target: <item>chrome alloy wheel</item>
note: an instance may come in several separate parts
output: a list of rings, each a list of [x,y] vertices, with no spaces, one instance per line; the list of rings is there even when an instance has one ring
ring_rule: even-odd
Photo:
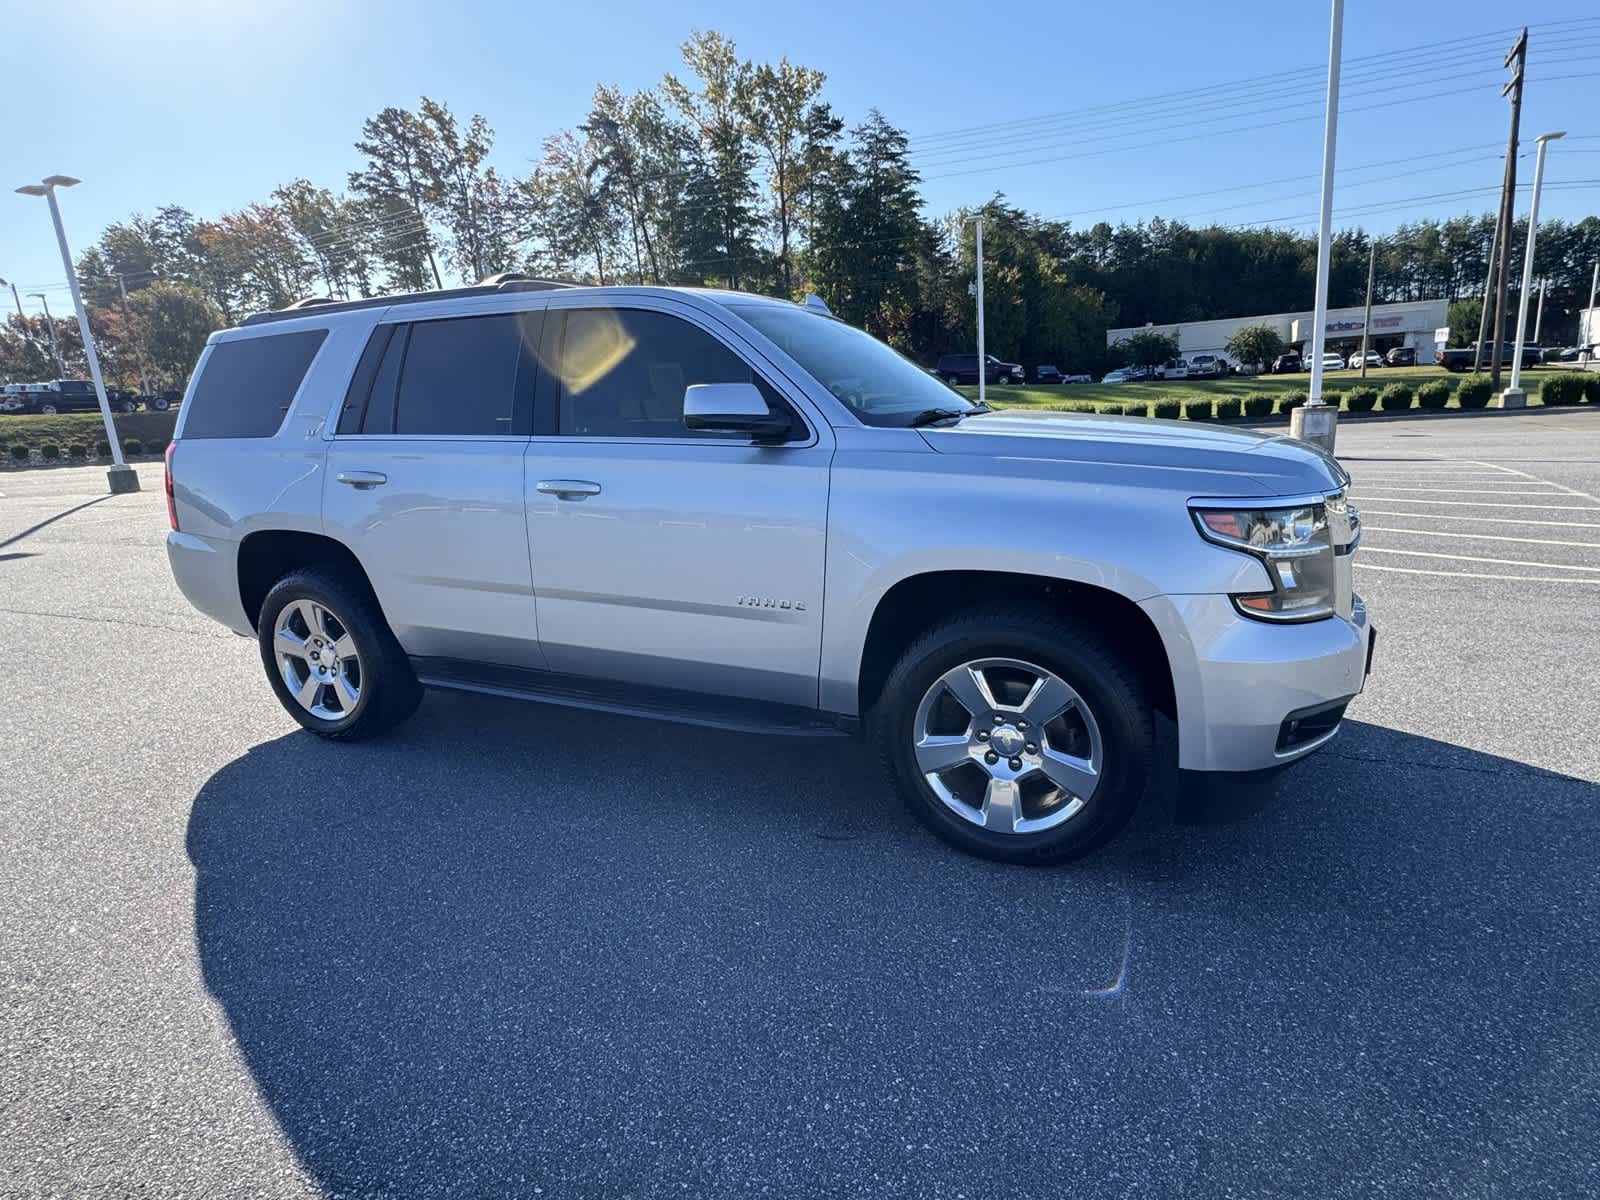
[[[913,750],[917,767],[930,788],[953,813],[986,830],[1003,834],[1033,834],[1061,825],[1083,809],[1099,785],[1103,764],[1103,744],[1099,728],[1086,702],[1071,686],[1047,669],[1017,659],[990,658],[966,662],[942,674],[924,694],[913,720]]]
[[[273,651],[284,683],[301,707],[320,720],[339,721],[351,716],[359,700],[362,686],[362,666],[354,639],[335,613],[307,598],[288,603],[279,613],[274,630]]]

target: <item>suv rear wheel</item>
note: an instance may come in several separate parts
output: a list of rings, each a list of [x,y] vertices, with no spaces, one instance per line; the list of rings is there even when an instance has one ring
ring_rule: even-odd
[[[919,819],[958,848],[991,858],[1037,864],[1061,862],[1090,852],[1121,831],[1143,793],[1154,746],[1150,710],[1134,672],[1095,628],[1048,614],[997,611],[968,613],[930,629],[905,651],[889,676],[872,718],[873,736],[880,755],[904,800]]]
[[[419,704],[422,692],[406,656],[386,624],[368,588],[337,569],[319,568],[296,571],[275,584],[264,600],[257,624],[261,655],[271,686],[286,710],[305,728],[327,738],[354,740],[378,734],[406,719]]]

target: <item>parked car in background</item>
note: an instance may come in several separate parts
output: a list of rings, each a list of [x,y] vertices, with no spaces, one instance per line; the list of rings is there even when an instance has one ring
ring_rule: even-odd
[[[1303,369],[1301,356],[1298,351],[1290,351],[1279,355],[1272,362],[1270,372],[1274,374],[1294,373],[1299,372]]]
[[[1346,368],[1346,360],[1342,354],[1332,351],[1326,351],[1323,356],[1323,372],[1342,370]]]
[[[1107,374],[1102,378],[1102,383],[1111,384],[1129,382],[1136,380],[1135,368],[1117,368]]]
[[[1230,368],[1226,359],[1219,355],[1209,354],[1198,354],[1188,359],[1188,374],[1190,378],[1221,378],[1229,374]]]
[[[1049,385],[1060,385],[1063,381],[1063,375],[1054,364],[1043,364],[1035,367],[1035,383]]]
[[[1189,367],[1187,361],[1182,357],[1168,360],[1159,367],[1154,368],[1154,377],[1158,379],[1167,380],[1185,379],[1189,377]]]
[[[946,383],[974,385],[978,382],[977,354],[952,354],[941,357],[936,372]],[[1025,383],[1025,371],[1021,364],[1006,363],[989,354],[986,358],[986,383]]]
[[[1453,372],[1463,372],[1472,370],[1478,357],[1477,342],[1465,347],[1441,349],[1435,356],[1436,363]],[[1529,344],[1523,344],[1522,365],[1524,369],[1538,365],[1540,361],[1539,347]],[[1500,344],[1501,367],[1509,367],[1512,362],[1512,347],[1509,340]],[[1492,348],[1485,345],[1482,356],[1482,365],[1491,366]]]
[[[1369,349],[1366,353],[1366,366],[1371,367],[1381,367],[1385,365],[1383,357],[1379,352]],[[1347,361],[1350,369],[1359,369],[1362,365],[1362,353],[1358,350],[1350,355]]]
[[[1062,382],[1065,384],[1089,384],[1093,382],[1093,377],[1085,373],[1064,375]]]
[[[1401,346],[1389,350],[1384,356],[1384,363],[1390,367],[1407,367],[1417,365],[1416,348],[1409,346]]]

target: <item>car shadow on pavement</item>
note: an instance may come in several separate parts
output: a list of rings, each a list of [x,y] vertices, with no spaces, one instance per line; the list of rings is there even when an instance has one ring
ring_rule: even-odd
[[[1560,1182],[1596,1121],[1568,1092],[1594,1065],[1595,888],[1547,854],[1551,839],[1594,838],[1600,788],[1493,756],[1351,721],[1334,747],[1281,775],[1277,799],[1247,821],[1193,828],[1148,814],[1100,855],[1064,869],[1032,870],[976,861],[944,848],[883,794],[870,754],[852,742],[756,738],[537,706],[436,694],[397,736],[345,747],[297,732],[260,745],[212,775],[195,797],[189,828],[200,964],[267,1105],[316,1182],[332,1195],[622,1195],[1057,1194],[1116,1173],[1131,1190],[1170,1193],[1203,1177],[1213,1190],[1343,1193],[1411,1170],[1457,1194],[1502,1165]]]

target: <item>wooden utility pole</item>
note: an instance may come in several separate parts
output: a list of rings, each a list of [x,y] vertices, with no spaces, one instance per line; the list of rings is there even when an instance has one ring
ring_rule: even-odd
[[[1508,280],[1510,235],[1513,222],[1516,180],[1516,162],[1528,38],[1528,32],[1525,26],[1517,41],[1505,57],[1503,65],[1509,67],[1516,62],[1514,77],[1502,88],[1502,96],[1509,94],[1512,98],[1511,123],[1501,204],[1497,275],[1493,325],[1489,343],[1491,358],[1492,390],[1500,391],[1502,353]]]
[[[1377,239],[1371,239],[1369,247],[1369,269],[1367,281],[1365,309],[1360,355],[1361,361],[1361,380],[1366,380],[1368,367],[1367,360],[1371,320]]]

